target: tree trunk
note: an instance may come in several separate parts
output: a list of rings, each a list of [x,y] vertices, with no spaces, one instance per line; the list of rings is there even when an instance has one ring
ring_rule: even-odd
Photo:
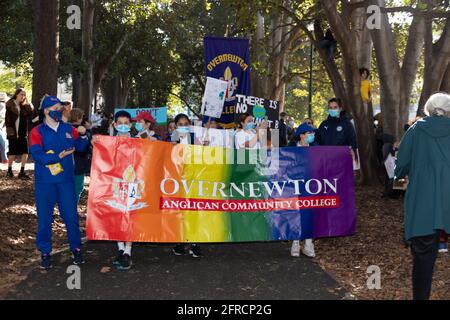
[[[346,94],[349,104],[347,106],[354,116],[358,141],[359,151],[361,158],[361,183],[364,185],[373,185],[377,180],[374,135],[373,124],[369,120],[368,110],[364,109],[360,92],[360,78],[357,57],[358,53],[361,48],[354,48],[353,41],[354,37],[353,32],[350,28],[350,20],[349,13],[344,11],[340,15],[337,9],[337,4],[336,0],[321,0],[322,7],[324,10],[330,25],[340,46],[343,62],[344,76],[347,90]]]
[[[425,103],[432,94],[440,90],[444,81],[445,77],[450,61],[450,19],[447,19],[445,27],[439,40],[433,45],[432,40],[432,29],[431,22],[428,23],[428,36],[429,38],[431,33],[431,39],[427,39],[425,51],[425,71],[424,82],[420,99],[418,111],[417,110],[418,115],[423,116]]]
[[[114,109],[118,107],[119,105],[118,99],[118,95],[120,88],[120,80],[119,76],[115,76],[115,77],[104,83],[101,90],[104,98],[105,104],[105,110],[103,110],[109,114],[114,113]]]
[[[38,108],[41,98],[46,94],[53,95],[57,95],[59,52],[59,0],[46,0],[44,1],[34,1],[34,44],[33,67],[33,74],[32,103]]]
[[[81,86],[81,77],[79,73],[78,72],[74,72],[72,75],[72,97],[73,105],[75,106],[79,106],[79,101]]]
[[[409,36],[406,53],[403,62],[403,66],[401,69],[395,45],[394,36],[386,13],[381,13],[381,29],[371,29],[371,34],[373,41],[375,50],[380,82],[380,102],[382,110],[383,126],[383,132],[392,135],[397,141],[404,134],[402,129],[408,118],[409,100],[418,65],[417,62],[423,42],[423,32],[424,24],[418,16],[414,18],[409,30]],[[385,0],[373,0],[367,4],[377,5],[381,7],[385,7]]]
[[[128,34],[124,32],[124,34],[115,47],[108,56],[103,58],[102,61],[98,61],[94,60],[95,61],[94,65],[95,65],[93,73],[94,74],[93,78],[92,89],[95,95],[99,91],[101,83],[108,72],[110,66],[114,60],[119,54],[126,41],[128,38]]]
[[[130,82],[128,73],[121,75],[117,75],[102,85],[102,91],[105,101],[105,112],[110,113],[114,113],[114,109],[118,108],[122,108],[126,107],[128,95],[130,90]]]
[[[119,78],[121,78],[120,87],[120,93],[118,98],[118,102],[120,106],[124,106],[125,107],[127,105],[128,97],[130,90],[131,86],[131,82],[130,75],[128,74],[124,74]]]
[[[408,33],[408,39],[401,69],[402,75],[402,84],[403,88],[401,92],[402,101],[399,108],[399,115],[398,130],[400,133],[400,137],[404,132],[404,126],[409,120],[409,111],[411,94],[418,70],[420,58],[425,39],[425,19],[421,17],[418,16],[414,17]]]
[[[355,49],[358,68],[366,68],[371,71],[371,67],[372,49],[373,47],[370,32],[366,25],[367,18],[366,17],[365,8],[363,7],[355,10],[352,15],[352,19],[354,27],[354,32],[352,33],[353,39],[353,44]],[[362,2],[362,0],[352,0],[351,3],[357,3]]]
[[[94,21],[95,15],[95,0],[84,0],[83,20],[82,41],[82,57],[86,65],[85,69],[83,71],[81,81],[81,86],[79,103],[78,107],[85,111],[86,116],[90,116],[92,108],[92,104],[94,96],[94,72],[95,58],[93,52]]]
[[[343,101],[344,107],[346,110],[350,103],[348,99],[347,90],[345,86],[345,83],[339,70],[334,59],[332,60],[328,59],[327,52],[321,48],[319,43],[323,36],[324,32],[320,24],[319,20],[314,21],[314,35],[305,28],[304,30],[308,35],[310,39],[314,45],[321,59],[332,85],[335,96],[339,98]]]
[[[446,93],[450,94],[450,62],[447,67],[447,69],[443,80],[441,86],[440,91],[446,92]]]
[[[264,25],[265,22],[264,17],[258,10],[256,18],[256,31],[253,37],[252,42],[252,61],[257,61],[263,66],[267,65],[266,64],[263,51],[264,45],[263,41],[264,41],[265,26]],[[264,88],[265,81],[264,76],[259,72],[255,72],[254,68],[251,74],[252,80],[252,95],[255,96],[260,97],[264,96],[265,92],[265,86]]]

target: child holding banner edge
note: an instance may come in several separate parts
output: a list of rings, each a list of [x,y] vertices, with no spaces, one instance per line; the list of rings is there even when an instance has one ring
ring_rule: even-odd
[[[308,147],[314,143],[315,139],[315,129],[304,122],[297,130],[295,133],[294,138],[298,138],[298,142],[296,144],[297,147]],[[314,258],[315,256],[314,243],[313,245],[312,239],[305,239],[303,248],[301,248],[300,240],[293,240],[291,248],[291,256],[296,257],[300,257],[300,251],[306,256],[310,258]]]
[[[178,114],[174,119],[176,127],[176,130],[172,136],[172,143],[179,144],[190,145],[194,144],[195,140],[194,133],[190,132],[190,128],[191,122],[187,115],[183,114]],[[199,258],[203,256],[199,246],[193,243],[190,246],[188,253],[195,258]],[[178,243],[172,250],[173,254],[177,256],[185,255],[186,253],[185,245],[182,243]]]
[[[155,120],[151,114],[147,112],[142,112],[140,113],[139,113],[136,119],[136,123],[135,127],[138,132],[136,136],[136,138],[141,138],[146,139],[150,141],[159,141],[163,139],[154,132],[153,130],[153,126],[155,125]]]
[[[237,132],[235,136],[235,145],[236,149],[245,149],[252,150],[259,149],[265,146],[261,146],[261,141],[263,137],[264,132],[267,128],[267,122],[265,121],[262,122],[260,127],[258,129],[254,119],[254,117],[248,113],[246,113],[240,116],[238,125],[240,129]],[[263,130],[261,131],[257,129]]]
[[[115,131],[117,131],[116,136],[128,138],[132,138],[131,131],[131,115],[126,111],[121,110],[117,112],[114,117],[114,125]],[[121,242],[117,242],[119,252],[117,258],[113,263],[119,271],[126,271],[130,269],[132,264],[131,256],[132,242]]]

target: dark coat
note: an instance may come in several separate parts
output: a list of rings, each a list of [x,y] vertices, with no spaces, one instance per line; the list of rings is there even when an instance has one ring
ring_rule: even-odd
[[[28,136],[29,129],[29,125],[31,118],[33,114],[33,107],[29,104],[25,104],[20,107],[20,114],[18,111],[15,104],[14,100],[10,99],[6,104],[5,125],[8,138],[18,138],[18,133],[16,129],[16,125],[15,124],[17,119],[21,116],[24,122],[20,125],[25,127],[25,137]]]
[[[89,175],[91,167],[92,155],[93,148],[90,142],[91,142],[92,138],[92,134],[91,130],[87,130],[86,133],[87,138],[89,142],[89,143],[85,150],[81,151],[75,151],[74,154],[74,166],[75,172],[74,170],[75,175]],[[77,129],[80,125],[73,125],[73,127]]]
[[[279,145],[280,147],[284,147],[288,145],[288,138],[287,127],[284,121],[285,120],[280,120],[279,125]]]
[[[326,146],[350,146],[354,150],[358,149],[355,129],[347,116],[343,112],[339,118],[335,118],[330,116],[323,122],[321,124],[316,133],[316,140],[319,145]]]

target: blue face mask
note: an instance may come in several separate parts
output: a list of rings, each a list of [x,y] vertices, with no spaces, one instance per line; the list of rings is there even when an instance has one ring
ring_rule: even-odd
[[[186,134],[190,133],[190,131],[189,127],[185,126],[181,126],[183,127],[179,127],[175,130],[180,134]]]
[[[308,134],[307,139],[308,144],[310,144],[314,142],[315,140],[315,134]]]
[[[329,109],[328,112],[330,116],[335,118],[339,117],[340,113],[341,112],[337,109]]]
[[[61,111],[57,111],[54,110],[50,111],[48,115],[54,120],[54,121],[59,122],[62,120],[63,112]]]
[[[251,130],[255,128],[256,126],[257,125],[253,122],[248,123],[246,124],[246,128],[247,130]]]
[[[135,126],[136,130],[140,132],[144,130],[144,128],[142,124],[140,123],[136,123]]]
[[[130,127],[127,125],[123,124],[116,126],[116,129],[119,133],[124,134],[130,132]]]

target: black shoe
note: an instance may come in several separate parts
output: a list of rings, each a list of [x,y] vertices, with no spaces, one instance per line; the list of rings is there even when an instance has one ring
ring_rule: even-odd
[[[81,264],[85,263],[80,249],[77,249],[72,252],[73,254],[73,264],[77,265],[81,265]]]
[[[123,254],[121,264],[120,264],[116,266],[117,270],[122,271],[126,271],[130,269],[132,264],[131,258],[129,254]]]
[[[201,251],[199,246],[197,245],[191,245],[189,252],[190,255],[195,258],[199,258],[203,256],[202,252]]]
[[[40,269],[47,270],[51,268],[52,267],[51,262],[51,258],[50,254],[42,254],[41,256],[41,260]]]
[[[7,178],[13,178],[14,177],[13,172],[13,171],[8,169],[7,174]]]
[[[20,172],[18,176],[19,179],[24,180],[31,180],[31,177],[29,176],[24,172]]]
[[[185,249],[183,244],[177,244],[172,250],[173,254],[177,256],[185,255],[186,253]]]
[[[123,257],[124,251],[125,250],[119,250],[118,256],[116,258],[113,262],[113,265],[117,266],[121,265]]]

